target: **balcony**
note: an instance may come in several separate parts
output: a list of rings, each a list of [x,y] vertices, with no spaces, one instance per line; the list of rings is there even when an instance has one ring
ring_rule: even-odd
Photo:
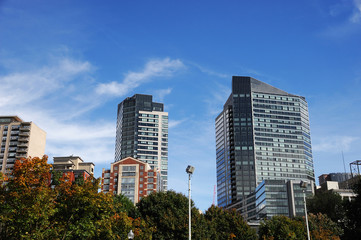
[[[17,153],[16,158],[26,158],[27,157],[26,154],[18,154]]]
[[[22,142],[16,145],[19,147],[28,147],[29,143],[27,142]]]
[[[30,130],[30,126],[21,126],[20,129],[20,131],[29,132]]]
[[[9,164],[14,164],[16,160],[14,159],[8,159],[7,162]]]
[[[11,135],[18,135],[19,133],[19,131],[11,131]]]
[[[10,152],[14,152],[18,149],[15,147],[9,147],[8,150]]]
[[[18,148],[16,152],[19,153],[27,153],[27,150],[29,149],[25,148]]]
[[[8,152],[8,157],[15,157],[16,153],[14,152],[10,152],[9,154]]]
[[[18,140],[20,142],[28,142],[29,140],[29,138],[27,137],[19,137]]]
[[[12,146],[13,147],[18,145],[18,142],[11,142],[10,141],[9,146]]]
[[[22,136],[30,136],[30,133],[28,132],[20,132],[19,135]]]

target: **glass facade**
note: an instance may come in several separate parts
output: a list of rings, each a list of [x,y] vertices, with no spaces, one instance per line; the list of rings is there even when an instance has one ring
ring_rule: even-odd
[[[253,105],[255,148],[255,153],[257,164],[256,172],[257,178],[257,184],[266,179],[308,179],[314,181],[314,173],[312,155],[310,134],[307,105],[303,97],[293,96],[282,96],[273,94],[253,93]]]
[[[127,157],[133,157],[149,164],[154,169],[160,172],[162,181],[161,185],[165,191],[167,188],[168,166],[168,113],[164,111],[164,107],[162,103],[157,103],[152,101],[152,95],[147,95],[137,94],[126,99],[118,105],[117,125],[116,134],[115,161],[119,161]]]
[[[224,106],[223,110],[217,117],[215,121],[216,139],[217,192],[218,206],[225,207],[247,198],[251,194],[256,191],[264,180],[293,180],[302,179],[314,182],[314,174],[307,103],[304,97],[293,95],[250,77],[232,77],[232,92]],[[280,199],[269,200],[265,195],[262,202],[277,206],[279,211],[287,215],[287,211],[281,208],[285,203],[281,195],[277,195]]]

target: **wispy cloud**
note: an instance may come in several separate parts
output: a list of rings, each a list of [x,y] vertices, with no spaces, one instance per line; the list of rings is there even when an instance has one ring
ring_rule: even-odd
[[[181,124],[187,120],[185,119],[181,119],[183,120],[169,120],[169,124],[168,125],[170,129],[175,127]]]
[[[318,152],[330,152],[337,153],[343,150],[343,151],[347,151],[351,149],[351,145],[356,141],[359,140],[359,137],[349,136],[329,136],[326,138],[314,138],[313,147],[313,151]]]
[[[18,69],[9,69],[1,63],[2,69],[7,69],[8,73],[3,73],[0,77],[1,86],[0,89],[0,109],[1,115],[17,115],[25,121],[32,121],[47,132],[46,154],[50,156],[61,156],[73,154],[81,156],[86,161],[92,161],[96,163],[107,161],[109,162],[114,159],[114,150],[115,128],[114,123],[110,122],[85,120],[81,117],[77,118],[101,103],[95,98],[89,98],[89,94],[94,93],[91,76],[95,67],[87,61],[79,61],[69,57],[62,57],[54,61],[50,61],[45,65],[32,66],[33,71],[21,71]],[[14,58],[14,62],[18,61]]]
[[[198,69],[202,72],[206,74],[216,76],[222,78],[228,78],[231,77],[227,74],[221,73],[216,71],[203,66],[199,64],[194,62],[191,62],[188,64],[192,65]]]
[[[171,94],[172,90],[172,88],[165,88],[167,89],[163,89],[155,90],[154,92],[154,96],[157,102],[158,101],[163,102],[165,97],[166,96],[170,94]]]
[[[75,61],[67,58],[63,58],[58,62],[55,65],[42,67],[38,70],[27,72],[13,72],[6,75],[0,76],[1,87],[0,90],[0,106],[15,106],[20,104],[29,103],[35,100],[43,97],[64,86],[64,83],[74,80],[79,74],[89,73],[93,66],[88,62]]]
[[[354,34],[360,31],[361,17],[361,0],[352,0],[352,5],[348,2],[341,2],[331,6],[329,13],[330,16],[336,18],[344,18],[337,24],[328,26],[326,29],[320,32],[320,36],[335,38],[340,38]]]
[[[212,91],[211,89],[207,98],[205,98],[204,102],[206,103],[208,110],[209,111],[207,111],[209,115],[213,116],[220,113],[222,111],[224,103],[225,103],[232,91],[230,87],[219,83],[215,82],[215,87]]]
[[[139,72],[130,72],[127,74],[122,82],[118,82],[114,81],[109,83],[105,83],[99,84],[96,90],[97,93],[100,94],[116,96],[123,96],[141,84],[151,80],[151,78],[156,77],[168,77],[178,70],[184,67],[184,65],[181,60],[177,59],[173,60],[169,58],[158,60],[151,60],[147,62],[143,70]]]
[[[354,0],[353,3],[354,3],[354,7],[353,12],[349,20],[353,23],[361,23],[361,0]]]

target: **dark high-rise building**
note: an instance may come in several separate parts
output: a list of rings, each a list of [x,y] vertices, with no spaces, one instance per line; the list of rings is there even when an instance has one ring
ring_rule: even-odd
[[[164,105],[161,103],[152,102],[152,96],[150,95],[135,94],[134,96],[127,98],[118,105],[116,135],[115,158],[115,162],[119,161],[129,156],[149,164],[151,168],[157,171],[162,178],[163,190],[167,190],[168,164],[168,113],[164,111]]]
[[[233,76],[232,81],[232,92],[224,105],[224,109],[217,117],[215,121],[216,138],[217,194],[218,206],[226,207],[243,200],[255,192],[256,188],[263,182],[267,180],[280,180],[284,181],[295,180],[306,180],[310,183],[314,184],[314,172],[311,145],[308,111],[307,103],[304,97],[291,94],[260,81],[250,77],[243,77]]]

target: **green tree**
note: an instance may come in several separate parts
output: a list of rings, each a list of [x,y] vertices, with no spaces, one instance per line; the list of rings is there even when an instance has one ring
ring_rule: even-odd
[[[53,234],[52,227],[55,225],[52,219],[56,212],[55,205],[55,200],[56,194],[49,186],[49,172],[51,165],[47,163],[47,156],[31,158],[17,160],[14,165],[13,172],[6,185],[1,184],[0,189],[0,220],[1,224],[0,231],[0,239],[39,239],[52,238]]]
[[[344,229],[345,231],[343,239],[359,239],[361,235],[361,219],[360,215],[361,211],[361,177],[358,177],[358,181],[356,183],[353,187],[353,191],[357,194],[355,198],[349,202],[350,201],[345,201],[344,204],[345,209],[346,213],[345,216],[346,216],[344,224],[345,224],[345,228]]]
[[[150,194],[149,196],[142,199],[137,205],[140,213],[142,217],[150,226],[154,228],[154,232],[152,235],[153,239],[165,240],[166,239],[175,239],[179,240],[188,238],[188,198],[181,194],[170,190],[166,192],[158,192]],[[197,226],[195,221],[201,219],[199,210],[192,206],[192,237],[195,239],[204,239],[206,236],[200,236],[201,232],[195,231]]]
[[[116,207],[116,211],[119,212],[124,212],[130,217],[134,218],[139,218],[140,216],[140,214],[138,210],[133,203],[129,198],[121,194],[117,195],[114,195],[113,198],[114,204]]]
[[[345,215],[345,211],[343,206],[343,202],[341,196],[337,193],[335,193],[331,191],[317,191],[315,195],[311,198],[307,200],[307,209],[309,213],[317,214],[320,213],[325,214],[333,221],[337,223],[337,222],[342,221]]]
[[[259,230],[259,239],[264,240],[304,240],[306,237],[306,232],[304,228],[304,224],[302,222],[289,218],[285,216],[275,216],[261,223]]]
[[[221,208],[215,206],[211,206],[205,213],[205,218],[209,226],[210,239],[218,240],[229,239],[245,239],[250,240],[257,239],[257,236],[255,230],[250,228],[249,226],[240,214],[234,210],[225,210]]]

